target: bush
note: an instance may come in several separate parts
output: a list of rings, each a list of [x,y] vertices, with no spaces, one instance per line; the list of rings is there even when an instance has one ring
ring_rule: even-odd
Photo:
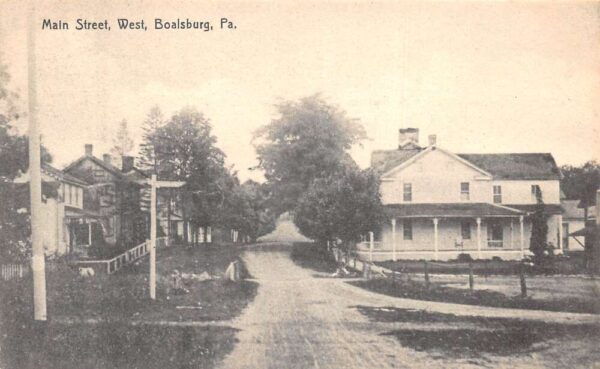
[[[492,261],[503,261],[503,259],[501,257],[497,256],[493,256],[492,259]]]
[[[457,256],[457,261],[460,262],[472,262],[473,260],[472,256],[470,254],[466,253],[462,253]]]

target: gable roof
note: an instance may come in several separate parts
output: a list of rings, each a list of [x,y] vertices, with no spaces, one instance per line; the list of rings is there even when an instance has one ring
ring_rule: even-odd
[[[551,153],[508,153],[506,154],[455,154],[459,159],[464,160],[481,171],[486,172],[492,175],[493,179],[508,180],[560,180],[562,175]],[[413,149],[377,150],[372,152],[371,159],[371,167],[381,173],[385,173],[401,165],[423,151],[430,149],[426,148],[424,149]],[[441,151],[454,155],[444,150],[437,148]]]
[[[578,207],[580,200],[562,200],[561,205],[564,210],[563,219],[580,220],[584,220],[585,216],[585,212],[583,208]],[[592,217],[595,213],[595,207],[593,206],[588,208],[588,219]]]
[[[99,159],[92,155],[85,155],[66,166],[66,167],[62,170],[66,172],[78,165],[80,163],[87,159],[91,160],[93,162],[115,176],[120,179],[123,179],[124,177],[122,173],[118,168],[111,164],[106,163],[102,160]]]
[[[388,172],[390,170],[406,161],[419,153],[423,149],[397,149],[393,150],[377,150],[372,152],[371,159],[371,166],[373,169],[382,173]]]
[[[457,154],[458,156],[491,173],[495,179],[513,180],[559,180],[561,177],[561,173],[551,153],[508,153],[506,154]]]
[[[87,186],[87,183],[69,174],[59,170],[44,162],[41,167],[42,171],[45,171],[49,175],[59,180],[83,186]]]

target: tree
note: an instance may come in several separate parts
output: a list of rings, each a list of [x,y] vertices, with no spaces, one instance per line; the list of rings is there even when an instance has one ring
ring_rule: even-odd
[[[142,137],[142,141],[138,155],[140,167],[145,170],[150,170],[155,173],[157,172],[156,165],[157,165],[155,153],[155,136],[159,128],[165,125],[165,119],[162,112],[158,106],[154,106],[147,115],[142,127],[143,132]]]
[[[14,178],[27,171],[28,163],[28,138],[17,131],[11,124],[21,116],[14,102],[18,99],[18,95],[10,91],[9,87],[10,77],[4,64],[0,62],[0,241],[0,260],[13,260],[27,257],[31,251],[30,239],[29,198],[28,186],[14,184]],[[48,151],[42,146],[41,155],[42,163],[50,163],[52,158]],[[43,186],[43,194],[49,195],[48,186]]]
[[[124,118],[119,124],[119,127],[113,140],[113,146],[111,150],[111,154],[115,157],[116,163],[120,163],[121,157],[129,154],[133,150],[134,144],[133,140],[131,140],[127,122]]]
[[[347,167],[336,174],[323,178],[316,179],[306,192],[301,197],[295,210],[294,222],[304,236],[323,242],[340,239],[345,247],[360,240],[360,236],[377,229],[383,220],[384,212],[380,197],[379,188],[380,181],[377,175],[370,170],[359,170],[354,167]]]
[[[217,139],[212,133],[212,127],[209,120],[196,110],[192,108],[185,108],[173,115],[167,123],[157,129],[147,143],[153,147],[155,158],[157,175],[160,180],[168,180],[185,181],[186,185],[182,191],[184,224],[192,223],[196,226],[209,226],[218,221],[224,201],[227,188],[231,188],[232,179],[230,173],[224,166],[225,154],[215,146]],[[184,230],[184,238],[187,243],[187,230]]]
[[[529,217],[532,227],[530,241],[530,250],[534,256],[534,261],[537,265],[543,263],[546,258],[551,255],[553,251],[551,246],[547,243],[548,226],[547,222],[549,217],[546,211],[541,191],[536,192],[537,205],[533,213]]]
[[[584,163],[582,166],[578,167],[567,165],[561,167],[561,171],[563,174],[563,178],[561,181],[561,188],[568,200],[569,199],[573,199],[580,200],[585,207],[593,206],[595,203],[596,190],[600,187],[600,164],[594,160]]]
[[[326,177],[353,163],[348,153],[349,149],[367,137],[364,128],[355,120],[348,118],[343,110],[329,104],[318,95],[314,95],[295,101],[284,101],[276,106],[279,116],[255,132],[253,140],[255,144],[261,168],[265,171],[265,176],[272,192],[272,204],[277,214],[294,209],[297,201],[315,179]]]

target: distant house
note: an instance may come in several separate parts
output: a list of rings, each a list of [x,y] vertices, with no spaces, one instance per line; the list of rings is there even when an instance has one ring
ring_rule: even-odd
[[[585,238],[581,232],[585,227],[586,223],[585,214],[586,213],[584,208],[579,207],[580,201],[578,200],[562,200],[561,204],[564,210],[563,219],[563,246],[564,250],[573,251],[580,251],[584,250]],[[588,208],[588,214],[587,223],[593,223],[596,211],[594,206]],[[582,235],[577,236],[578,233]]]
[[[87,183],[75,177],[61,171],[48,164],[42,164],[41,169],[42,182],[45,187],[50,186],[54,191],[44,191],[46,193],[52,192],[52,195],[44,195],[41,207],[43,215],[41,232],[46,254],[51,255],[63,255],[72,251],[77,242],[81,244],[89,244],[89,227],[74,227],[75,221],[79,224],[90,223],[97,218],[97,214],[89,213],[83,210],[83,201],[87,187]],[[15,183],[28,183],[30,174],[26,173],[15,179]],[[28,207],[29,203],[23,205]]]
[[[67,166],[64,172],[88,184],[88,194],[84,200],[85,208],[97,212],[102,226],[105,240],[109,243],[119,243],[127,247],[142,243],[149,235],[148,216],[141,208],[141,195],[142,185],[127,175],[127,168],[118,168],[112,164],[110,155],[105,154],[102,160],[93,156],[93,146],[86,143],[84,155]],[[128,161],[124,161],[123,166],[129,165]]]
[[[527,216],[536,208],[538,194],[542,195],[548,219],[548,239],[561,253],[563,244],[562,210],[560,203],[560,183],[561,173],[550,153],[476,154],[456,154],[438,147],[435,135],[429,136],[429,145],[423,148],[419,143],[419,129],[400,129],[398,149],[372,152],[371,165],[380,175],[381,181],[380,193],[387,212],[388,222],[374,233],[374,259],[430,259],[441,260],[454,259],[460,254],[468,254],[475,258],[500,257],[504,259],[519,259],[528,254],[531,226]],[[368,239],[358,245],[360,255],[367,255],[371,246]]]

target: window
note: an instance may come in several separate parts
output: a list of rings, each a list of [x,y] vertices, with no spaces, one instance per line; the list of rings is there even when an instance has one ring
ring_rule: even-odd
[[[72,189],[70,185],[66,184],[67,195],[65,201],[69,206],[72,202]]]
[[[408,202],[412,201],[412,184],[410,183],[404,183],[403,186],[403,201]]]
[[[403,239],[406,240],[412,240],[413,238],[413,236],[412,221],[408,219],[403,221]]]
[[[460,192],[461,200],[466,201],[470,199],[470,186],[469,182],[462,182],[460,185]]]
[[[81,208],[83,208],[83,189],[81,188],[78,189],[79,197],[79,201],[78,206]]]
[[[462,221],[461,222],[461,237],[464,241],[465,240],[471,239],[471,232],[470,223],[468,220],[464,220]]]
[[[498,221],[490,221],[487,227],[487,231],[488,247],[503,247],[503,229],[502,224]]]
[[[538,203],[538,198],[541,198],[541,190],[539,185],[532,185],[531,188],[531,198],[533,203]]]
[[[569,225],[567,222],[563,222],[565,223],[562,223],[563,231],[562,235],[563,233],[562,243],[563,249],[568,250],[569,248]]]
[[[78,187],[74,187],[73,189],[75,194],[75,200],[73,204],[73,205],[78,206],[79,204],[79,189]]]
[[[494,185],[493,188],[493,202],[496,203],[502,203],[502,193],[501,186],[497,185]]]

